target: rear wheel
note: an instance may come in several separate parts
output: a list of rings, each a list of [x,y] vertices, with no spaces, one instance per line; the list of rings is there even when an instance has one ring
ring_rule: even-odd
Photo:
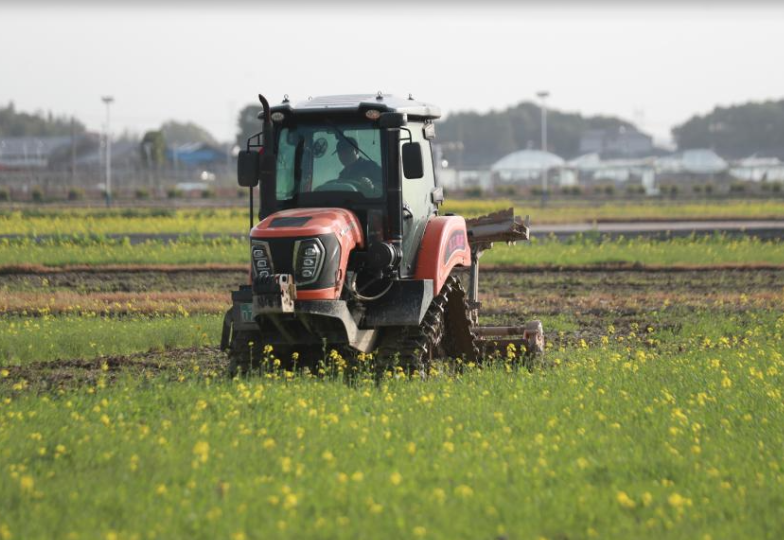
[[[376,368],[378,377],[398,366],[411,375],[416,373],[423,377],[427,375],[433,359],[442,356],[461,358],[467,361],[476,361],[479,355],[475,336],[472,332],[470,314],[466,301],[466,295],[461,283],[456,277],[450,276],[444,284],[440,292],[432,301],[420,325],[416,327],[396,327],[388,328],[382,337],[377,354]]]

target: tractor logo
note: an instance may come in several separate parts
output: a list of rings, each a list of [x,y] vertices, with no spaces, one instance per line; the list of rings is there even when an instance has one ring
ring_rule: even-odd
[[[456,230],[451,233],[448,239],[445,253],[444,264],[448,262],[453,253],[459,250],[465,251],[467,243],[466,238],[465,231],[461,230]]]

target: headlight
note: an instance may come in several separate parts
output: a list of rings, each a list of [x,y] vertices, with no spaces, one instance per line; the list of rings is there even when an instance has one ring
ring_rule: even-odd
[[[267,242],[257,241],[252,241],[251,248],[251,255],[254,273],[258,277],[266,278],[271,276],[274,272],[268,244]]]
[[[309,239],[296,241],[294,251],[294,269],[296,273],[296,281],[297,285],[306,285],[315,282],[318,278],[324,262],[325,250],[323,245],[319,239]]]

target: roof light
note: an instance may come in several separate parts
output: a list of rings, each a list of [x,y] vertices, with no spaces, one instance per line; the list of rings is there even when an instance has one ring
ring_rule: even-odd
[[[271,114],[271,117],[272,121],[277,122],[281,122],[284,120],[285,116],[283,112],[278,111]]]
[[[368,119],[373,120],[377,120],[381,115],[380,111],[372,109],[369,109],[371,110],[366,111],[365,115]]]

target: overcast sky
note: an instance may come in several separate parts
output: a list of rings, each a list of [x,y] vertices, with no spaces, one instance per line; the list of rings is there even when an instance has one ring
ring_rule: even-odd
[[[169,119],[196,121],[224,141],[233,138],[237,111],[261,92],[277,104],[287,92],[295,101],[313,95],[385,91],[437,103],[445,112],[498,109],[535,97],[536,90],[549,89],[551,107],[588,114],[612,114],[631,120],[663,142],[669,139],[669,129],[695,113],[706,113],[717,105],[784,98],[784,8],[771,3],[668,3],[630,8],[619,2],[589,7],[567,3],[513,5],[496,2],[457,3],[397,2],[372,3],[376,10],[355,2],[341,5],[280,2],[289,8],[239,2],[151,2],[107,8],[97,2],[69,6],[34,1],[0,6],[0,105],[12,100],[20,111],[45,110],[75,116],[95,130],[102,129],[105,113],[101,95],[113,95],[112,120],[114,132],[126,129],[141,133]]]

